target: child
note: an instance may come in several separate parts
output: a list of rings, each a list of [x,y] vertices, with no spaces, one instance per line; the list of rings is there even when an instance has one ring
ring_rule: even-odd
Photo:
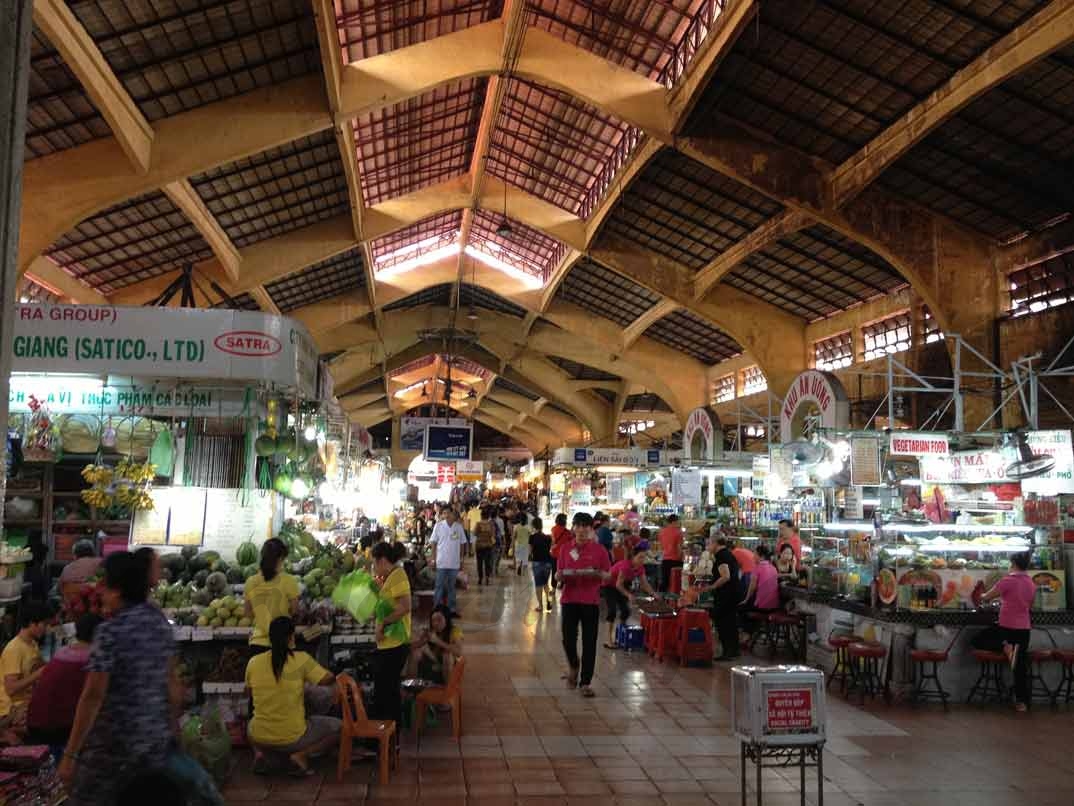
[[[608,632],[608,640],[603,646],[607,649],[620,649],[615,639],[615,623],[617,614],[621,623],[626,624],[630,617],[630,606],[634,601],[634,595],[627,587],[634,579],[638,579],[641,587],[648,595],[653,595],[653,590],[649,583],[645,573],[646,552],[648,548],[648,543],[639,543],[632,558],[622,560],[613,565],[610,570],[610,579],[601,587],[606,609],[606,620]]]

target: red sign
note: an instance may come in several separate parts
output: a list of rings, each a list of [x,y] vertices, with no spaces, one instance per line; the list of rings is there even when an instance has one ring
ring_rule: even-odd
[[[456,467],[454,462],[443,462],[437,464],[437,482],[441,484],[454,484],[456,477]]]
[[[247,357],[270,357],[281,352],[282,346],[279,340],[268,334],[256,331],[229,331],[218,336],[214,341],[215,346],[222,351],[233,355]]]
[[[767,691],[767,733],[810,731],[814,727],[812,696],[812,688],[776,689]]]

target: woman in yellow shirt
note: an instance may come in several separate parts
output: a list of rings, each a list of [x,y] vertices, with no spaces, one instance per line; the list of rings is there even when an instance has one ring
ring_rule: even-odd
[[[305,684],[331,686],[336,679],[307,653],[294,651],[294,624],[288,616],[274,618],[269,627],[270,651],[257,654],[248,663],[245,680],[253,700],[253,714],[248,727],[248,737],[255,752],[254,771],[261,775],[268,771],[267,752],[288,755],[290,775],[302,777],[313,774],[308,765],[308,756],[329,749],[339,742],[341,726],[340,719],[324,716],[306,716],[304,701]]]
[[[266,652],[270,646],[269,627],[274,620],[283,616],[293,616],[300,592],[297,578],[283,571],[285,560],[288,554],[287,546],[279,538],[270,538],[261,548],[260,571],[246,581],[244,589],[245,615],[253,621],[253,631],[249,641],[256,651]]]
[[[401,676],[410,656],[411,616],[411,590],[408,577],[398,563],[405,556],[406,550],[402,544],[382,542],[374,546],[372,553],[376,578],[383,580],[380,591],[381,597],[391,600],[394,605],[392,612],[376,622],[376,635],[377,649],[373,656],[374,690],[371,716],[378,719],[393,720],[400,725],[402,715]],[[385,636],[385,628],[395,623],[403,623],[403,635]]]

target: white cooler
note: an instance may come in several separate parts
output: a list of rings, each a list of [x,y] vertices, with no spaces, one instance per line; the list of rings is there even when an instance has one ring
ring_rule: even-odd
[[[797,665],[766,666],[736,666],[731,669],[731,708],[734,733],[741,741],[756,745],[790,746],[822,744],[825,740],[826,708],[824,673],[810,667]]]

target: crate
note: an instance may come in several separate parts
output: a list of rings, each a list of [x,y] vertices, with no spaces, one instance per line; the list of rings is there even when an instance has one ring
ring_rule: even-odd
[[[822,672],[803,665],[768,667],[736,666],[731,671],[731,706],[733,731],[740,740],[749,744],[778,746],[819,744],[825,742],[826,706],[824,677]]]

